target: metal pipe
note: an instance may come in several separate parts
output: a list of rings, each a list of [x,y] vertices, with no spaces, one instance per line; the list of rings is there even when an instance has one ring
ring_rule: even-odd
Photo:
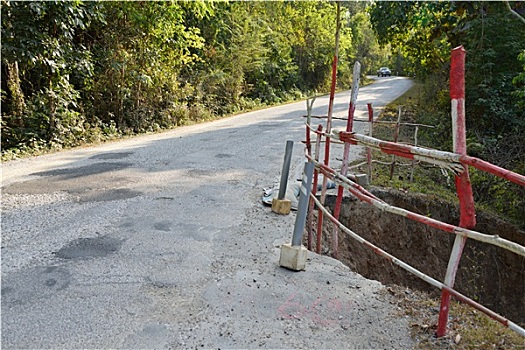
[[[293,141],[289,140],[288,140],[286,144],[285,154],[284,159],[280,184],[278,196],[278,199],[281,200],[285,198],[286,191],[289,174],[291,159],[293,148]]]
[[[301,187],[299,196],[299,200],[294,230],[292,240],[292,246],[301,246],[302,238],[303,233],[306,222],[307,210],[311,191],[314,166],[313,162],[306,162]]]

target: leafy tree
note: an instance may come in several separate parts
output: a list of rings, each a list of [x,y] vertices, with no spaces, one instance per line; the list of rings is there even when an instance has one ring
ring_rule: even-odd
[[[253,100],[265,103],[277,102],[287,98],[291,91],[306,91],[326,88],[329,81],[333,52],[335,28],[335,6],[330,3],[292,2],[278,1],[274,2],[220,3],[215,6],[215,15],[205,19],[198,24],[206,43],[201,56],[204,60],[192,69],[187,69],[188,79],[198,88],[195,92],[195,101],[201,101],[207,106],[220,107],[216,112],[220,114],[227,113],[243,106]],[[351,51],[350,29],[342,35],[340,52],[345,55]]]
[[[78,92],[72,84],[73,75],[80,77],[89,77],[93,71],[89,53],[82,44],[76,42],[79,33],[86,29],[96,16],[97,3],[85,4],[81,1],[63,2],[56,1],[42,2],[14,2],[2,1],[2,64],[7,79],[2,78],[3,100],[3,126],[9,130],[8,134],[3,133],[2,146],[26,142],[31,139],[42,139],[60,144],[64,140],[75,140],[81,133],[83,119],[78,111]]]
[[[515,78],[514,76],[513,82],[517,89],[514,93],[514,95],[518,100],[518,104],[521,108],[525,108],[525,50],[523,50],[518,56],[519,61],[522,62],[523,66],[523,71],[519,73]]]
[[[466,70],[467,77],[466,82],[468,121],[468,127],[484,137],[497,137],[513,130],[525,128],[525,117],[524,110],[518,107],[518,100],[514,93],[516,89],[513,80],[522,68],[522,64],[517,59],[525,46],[525,25],[509,15],[503,3],[485,3],[482,8],[482,15],[469,22],[471,28],[465,35],[464,41],[468,56]]]
[[[96,40],[93,50],[95,58],[99,64],[90,95],[93,97],[92,113],[100,117],[104,122],[115,121],[119,129],[129,127],[134,131],[144,131],[152,127],[159,112],[169,108],[171,103],[178,100],[178,74],[183,66],[192,64],[197,58],[190,49],[202,47],[203,41],[197,28],[186,26],[184,22],[185,10],[181,4],[173,2],[103,2],[106,24],[97,29]]]
[[[334,35],[336,31],[335,5],[327,2],[298,2],[293,4],[290,8],[294,39],[292,45],[294,60],[299,68],[299,74],[300,84],[308,90],[325,89],[329,86],[330,71],[333,58],[334,46]],[[344,43],[340,47],[340,52],[344,52]]]
[[[324,90],[329,85],[334,43],[336,7],[332,2],[207,2],[203,1],[185,2],[140,2],[27,1],[21,2],[2,0],[2,149],[26,147],[70,146],[87,140],[122,134],[157,130],[217,115],[222,115],[265,103],[274,103],[295,97],[312,90]],[[365,37],[367,20],[357,17],[364,4],[344,4],[347,11],[343,19],[340,44],[339,82],[348,85],[354,58],[366,59]],[[362,49],[357,50],[353,35],[359,35]]]
[[[418,74],[429,74],[435,70],[441,69],[448,59],[451,48],[459,45],[459,37],[461,32],[460,25],[465,17],[465,7],[470,6],[464,3],[427,1],[417,2],[377,2],[372,5],[369,10],[373,27],[377,33],[380,44],[390,44],[395,50],[399,49],[404,56],[414,59],[415,68]]]
[[[373,25],[382,43],[390,43],[417,63],[424,79],[426,92],[420,102],[421,113],[426,116],[424,122],[436,124],[435,133],[428,139],[434,147],[450,144],[451,138],[448,99],[449,52],[454,46],[464,45],[467,51],[466,76],[466,100],[468,149],[469,153],[511,170],[523,172],[525,148],[521,141],[524,137],[525,113],[523,106],[522,83],[523,63],[518,60],[524,49],[525,26],[518,12],[523,12],[523,3],[495,2],[406,2],[400,3],[376,3],[370,10]],[[521,218],[525,207],[523,189],[516,189],[488,175],[473,171],[472,181],[474,185],[476,199],[515,218]],[[507,203],[515,203],[510,210]]]
[[[348,18],[348,25],[352,33],[352,58],[348,63],[350,64],[354,61],[359,61],[362,66],[362,73],[375,74],[374,68],[377,66],[389,65],[389,63],[383,61],[388,55],[388,48],[381,48],[378,43],[374,32],[371,26],[369,14],[363,11],[362,12],[358,12]],[[402,67],[398,67],[397,71],[402,73]]]

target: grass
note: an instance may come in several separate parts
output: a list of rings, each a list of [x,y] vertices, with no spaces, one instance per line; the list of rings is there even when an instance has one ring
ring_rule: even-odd
[[[424,350],[435,349],[464,349],[468,350],[481,349],[525,349],[525,338],[496,321],[467,305],[451,300],[447,336],[436,338],[435,333],[437,329],[438,312],[440,304],[440,299],[423,292],[409,290],[398,286],[391,286],[386,289],[395,297],[401,316],[408,317],[413,338],[417,341],[416,349]]]

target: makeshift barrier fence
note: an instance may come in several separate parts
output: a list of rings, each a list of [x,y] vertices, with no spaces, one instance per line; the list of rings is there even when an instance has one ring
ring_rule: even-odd
[[[488,235],[472,230],[475,225],[475,217],[474,204],[468,172],[468,165],[525,187],[525,176],[507,170],[466,154],[465,119],[464,110],[464,68],[465,52],[462,46],[452,51],[451,72],[451,97],[453,129],[454,153],[384,141],[352,132],[352,124],[357,96],[359,76],[359,64],[354,65],[354,82],[350,104],[346,131],[335,132],[331,130],[331,111],[329,111],[326,132],[320,124],[316,129],[311,126],[309,117],[306,126],[306,157],[315,167],[309,206],[307,230],[308,234],[307,248],[312,251],[313,235],[313,214],[316,206],[318,212],[317,225],[316,252],[321,253],[323,215],[333,223],[334,228],[332,236],[332,254],[337,258],[338,233],[342,231],[379,255],[442,291],[442,297],[437,330],[437,337],[446,335],[450,296],[473,307],[525,337],[525,330],[518,325],[453,289],[455,277],[465,242],[469,238],[505,249],[525,257],[525,247],[495,235]],[[449,224],[387,204],[362,187],[355,181],[355,177],[347,175],[348,165],[348,154],[350,145],[363,145],[393,155],[436,165],[447,169],[455,174],[456,184],[460,205],[460,222],[458,226]],[[456,235],[444,282],[439,281],[425,274],[369,242],[339,222],[339,216],[344,188],[357,198],[380,209]],[[342,169],[339,173],[329,166],[330,140],[345,142]],[[328,178],[339,186],[333,215],[324,206]],[[317,198],[318,173],[324,174],[320,199]],[[325,138],[325,155],[323,164],[319,161],[321,144]],[[310,135],[313,131],[316,137],[313,155]]]

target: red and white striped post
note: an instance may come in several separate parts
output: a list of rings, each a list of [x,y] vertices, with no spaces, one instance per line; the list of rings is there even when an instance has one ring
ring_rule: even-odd
[[[337,12],[334,54],[332,68],[332,76],[328,111],[326,127],[326,134],[329,135],[332,129],[332,120],[334,100],[337,80],[337,73],[338,55],[340,35],[340,29],[341,25],[340,18],[341,5],[339,1],[337,3]],[[328,166],[330,159],[330,147],[331,141],[330,137],[326,137],[324,159],[324,165]],[[328,177],[324,174],[321,192],[321,202],[324,206],[326,195]],[[317,234],[319,243],[322,232],[323,216],[323,212],[319,209],[318,224],[318,229]],[[320,243],[316,248],[317,253],[320,253]]]
[[[462,46],[452,49],[451,58],[450,85],[451,107],[454,152],[463,155],[467,154],[466,139],[465,106],[465,60],[466,52]],[[460,221],[459,226],[464,228],[471,229],[476,225],[476,220],[475,209],[471,185],[467,165],[463,165],[464,171],[459,175],[455,176],[455,181],[460,204]],[[466,237],[456,235],[448,265],[444,283],[448,287],[453,288],[462,252],[466,242]],[[436,335],[439,337],[446,335],[448,319],[450,298],[450,293],[444,288],[442,294],[438,326]]]
[[[367,147],[367,169],[368,183],[371,184],[372,182],[372,151],[370,147]],[[373,104],[369,103],[367,104],[368,110],[368,116],[369,128],[368,135],[369,137],[373,137],[373,110],[372,105]]]
[[[349,105],[346,132],[353,132],[353,122],[359,88],[361,65],[357,60],[354,65],[351,97]],[[344,190],[343,186],[339,186],[334,211],[334,216],[338,221],[339,219]],[[341,173],[344,177],[347,174],[349,157],[350,144],[345,142],[344,147],[343,159]],[[332,237],[332,256],[337,259],[338,253],[338,243],[339,227],[335,224],[334,227]]]

